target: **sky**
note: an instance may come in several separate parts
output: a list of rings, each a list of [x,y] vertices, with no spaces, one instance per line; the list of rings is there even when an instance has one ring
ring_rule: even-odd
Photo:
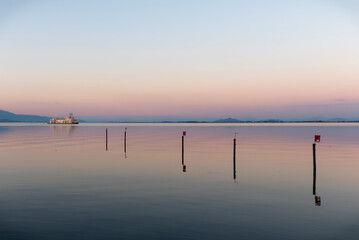
[[[359,2],[354,0],[275,0],[271,1],[259,0],[248,1],[234,0],[152,0],[95,1],[91,0],[32,0],[24,1],[0,0],[0,109],[16,113],[55,116],[67,115],[69,112],[86,119],[136,120],[204,120],[231,117],[239,119],[324,119],[336,118],[359,119]]]

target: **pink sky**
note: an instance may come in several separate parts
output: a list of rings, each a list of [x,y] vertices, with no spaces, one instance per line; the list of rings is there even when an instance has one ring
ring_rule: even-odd
[[[64,115],[71,111],[80,116],[184,116],[217,118],[230,116],[234,117],[277,118],[308,116],[312,114],[328,117],[359,116],[353,108],[359,101],[357,90],[359,86],[359,29],[358,18],[345,5],[304,1],[300,4],[281,1],[260,8],[257,3],[242,3],[231,1],[204,5],[200,2],[169,4],[154,8],[148,5],[145,10],[126,2],[95,6],[78,1],[79,8],[61,2],[42,3],[35,1],[26,5],[1,6],[12,10],[0,19],[0,78],[1,84],[0,109],[18,113],[48,115]],[[111,14],[123,10],[124,14]]]

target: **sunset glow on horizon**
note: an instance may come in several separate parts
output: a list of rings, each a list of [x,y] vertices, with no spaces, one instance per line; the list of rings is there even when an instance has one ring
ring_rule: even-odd
[[[213,119],[226,117],[262,119],[268,118],[299,119],[319,117],[328,118],[342,117],[359,119],[359,46],[359,4],[354,1],[240,1],[150,1],[36,1],[6,1],[0,4],[0,80],[1,86],[0,109],[16,113],[44,115],[48,116],[65,115],[69,112],[85,117],[128,117],[146,119],[172,117],[178,117],[198,119],[209,118]]]

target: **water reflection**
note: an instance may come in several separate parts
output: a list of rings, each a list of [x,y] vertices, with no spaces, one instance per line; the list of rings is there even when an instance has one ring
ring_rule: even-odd
[[[359,127],[318,127],[314,126],[290,127],[269,126],[241,127],[240,139],[234,141],[232,133],[238,130],[236,126],[226,126],[218,127],[197,125],[186,128],[192,136],[183,138],[183,146],[180,151],[180,136],[183,126],[131,126],[129,147],[132,161],[119,161],[118,157],[125,151],[123,134],[125,125],[79,125],[70,137],[59,137],[55,131],[49,131],[49,126],[19,126],[0,133],[0,210],[1,216],[0,239],[27,239],[32,237],[38,239],[72,239],[79,238],[112,240],[119,236],[125,239],[291,239],[356,239],[358,232],[355,223],[359,214],[359,191],[352,185],[359,181],[359,147]],[[327,135],[326,141],[317,146],[318,153],[313,154],[308,143],[317,130]],[[104,130],[107,126],[111,133],[111,152],[103,151]],[[325,206],[318,208],[313,206],[313,199],[316,206],[321,205],[320,191],[326,192]],[[183,174],[190,159],[190,174]],[[238,166],[246,171],[237,172],[237,154],[240,161]],[[320,170],[317,187],[317,159]],[[241,184],[231,184],[238,179],[240,174]],[[182,166],[180,171],[178,161]]]
[[[49,125],[51,130],[57,135],[65,135],[72,136],[74,133],[77,126],[73,125]]]
[[[0,126],[0,133],[4,133],[10,131],[11,128],[10,127],[6,127]]]
[[[124,147],[125,159],[127,159],[127,128],[126,126],[124,133]]]

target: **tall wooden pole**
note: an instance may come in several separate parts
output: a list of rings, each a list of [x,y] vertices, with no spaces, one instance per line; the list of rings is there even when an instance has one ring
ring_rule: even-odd
[[[106,151],[108,151],[108,130],[106,127]]]
[[[316,195],[316,145],[317,144],[313,143],[313,195]]]
[[[233,141],[233,178],[235,181],[236,177],[236,138],[234,138]]]
[[[127,139],[127,128],[125,128],[124,137],[124,152],[126,153]]]
[[[184,165],[184,136],[182,136],[182,165]]]

